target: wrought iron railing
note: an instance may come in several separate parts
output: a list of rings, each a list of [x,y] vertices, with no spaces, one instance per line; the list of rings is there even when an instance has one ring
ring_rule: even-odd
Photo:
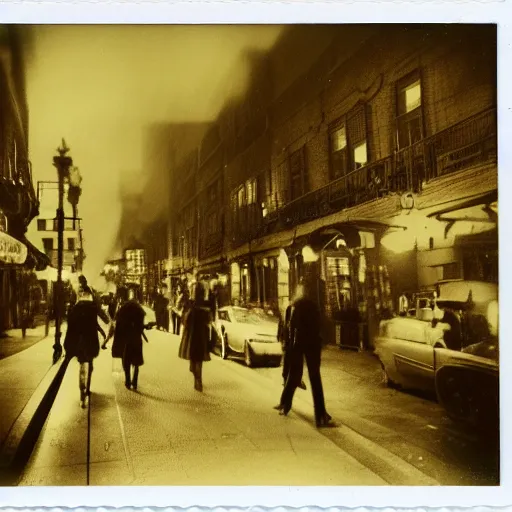
[[[355,206],[390,193],[420,192],[424,183],[444,175],[478,164],[495,161],[497,157],[497,126],[496,109],[492,108],[479,113],[378,161],[371,162],[324,186],[283,205],[277,205],[277,195],[263,210],[259,205],[251,205],[233,216],[232,244],[239,245],[267,232],[282,228],[288,228],[333,213],[342,209]]]
[[[376,162],[372,162],[322,187],[286,204],[278,209],[277,216],[282,225],[288,227],[375,199],[391,192],[399,193],[409,191],[420,192],[423,183],[438,177],[481,163],[496,161],[497,151],[497,134],[496,109],[489,109],[404,149]]]

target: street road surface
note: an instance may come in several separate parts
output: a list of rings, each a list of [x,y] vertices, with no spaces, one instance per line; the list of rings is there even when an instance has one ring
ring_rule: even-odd
[[[465,460],[457,460],[449,450],[444,461],[439,442],[433,447],[426,446],[441,435],[444,444],[452,442],[438,426],[445,421],[438,405],[420,398],[385,389],[363,375],[374,370],[363,359],[368,354],[349,354],[358,362],[340,369],[337,352],[325,351],[323,370],[328,408],[339,427],[320,431],[315,428],[309,390],[298,392],[292,413],[287,417],[280,416],[272,407],[278,403],[281,390],[280,369],[250,369],[235,361],[224,361],[215,356],[204,367],[204,393],[195,392],[187,362],[177,358],[179,337],[154,330],[149,333],[150,344],[144,344],[145,365],[141,368],[138,392],[126,390],[120,361],[111,359],[110,350],[102,352],[96,361],[92,381],[90,409],[80,409],[78,385],[78,363],[72,360],[46,424],[19,485],[308,485],[471,484],[489,484],[495,477],[487,470],[481,475],[472,473]]]

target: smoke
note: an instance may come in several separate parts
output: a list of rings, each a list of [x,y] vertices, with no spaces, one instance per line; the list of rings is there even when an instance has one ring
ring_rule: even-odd
[[[86,259],[84,271],[87,275],[98,275],[105,261],[119,248],[118,237],[121,221],[140,228],[166,207],[164,198],[165,176],[158,175],[163,155],[148,155],[145,142],[149,127],[185,123],[204,123],[214,119],[226,101],[242,92],[247,82],[248,70],[241,58],[248,49],[265,50],[274,44],[283,28],[276,26],[188,26],[66,25],[52,26],[32,26],[30,60],[27,71],[27,90],[30,113],[30,156],[35,180],[56,180],[56,172],[51,163],[62,137],[66,139],[74,164],[79,167],[83,177],[79,214],[83,219]]]

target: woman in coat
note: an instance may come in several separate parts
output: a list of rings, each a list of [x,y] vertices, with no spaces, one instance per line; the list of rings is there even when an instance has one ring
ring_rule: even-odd
[[[98,336],[99,331],[105,338],[105,333],[98,323],[98,318],[101,310],[93,300],[92,294],[87,291],[83,291],[80,295],[78,302],[73,306],[68,315],[67,328],[64,344],[67,358],[77,357],[80,366],[79,377],[79,384],[81,405],[84,409],[86,397],[90,395],[90,389],[91,377],[93,369],[93,360],[98,356],[100,347]]]
[[[112,356],[115,358],[121,358],[125,375],[125,386],[128,390],[132,387],[136,391],[138,384],[139,367],[144,364],[143,355],[142,340],[149,342],[144,332],[145,325],[144,324],[145,311],[136,300],[133,299],[133,293],[130,293],[130,299],[123,304],[117,312],[112,350]],[[134,367],[133,378],[131,376],[131,368]]]
[[[202,365],[204,361],[209,361],[210,357],[209,353],[210,331],[209,327],[211,318],[210,310],[205,300],[205,291],[203,283],[197,282],[194,287],[194,294],[183,317],[183,326],[184,326],[181,343],[179,349],[179,357],[186,360],[190,361],[190,370],[194,377],[194,386],[197,391],[202,391]]]

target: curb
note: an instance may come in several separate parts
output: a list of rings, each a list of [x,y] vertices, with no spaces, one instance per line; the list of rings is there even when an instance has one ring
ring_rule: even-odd
[[[46,421],[58,392],[69,363],[69,359],[65,359],[59,364],[55,364],[50,367],[23,410],[11,428],[7,437],[1,448],[0,455],[0,486],[16,486],[22,472],[31,455],[40,433]]]
[[[441,486],[438,481],[424,473],[413,465],[404,460],[340,421],[338,421],[335,428],[318,429],[318,433],[327,438],[337,446],[366,467],[370,469],[389,484],[396,486]],[[295,407],[291,410],[303,420],[311,424],[313,403],[302,397],[297,395],[294,398]],[[236,372],[245,376],[251,376],[252,380],[264,384],[267,389],[277,389],[272,380],[253,371],[244,368],[235,361],[225,361],[226,365],[232,362]],[[300,406],[306,406],[312,410],[310,415]],[[280,393],[276,397],[276,404],[279,399]],[[224,361],[218,356],[219,361]]]

